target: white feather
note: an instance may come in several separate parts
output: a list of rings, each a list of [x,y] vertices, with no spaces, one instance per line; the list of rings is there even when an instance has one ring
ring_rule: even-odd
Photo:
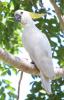
[[[41,71],[40,74],[42,84],[42,88],[43,86],[44,88],[48,94],[52,94],[51,87],[50,80],[44,76],[43,75]]]

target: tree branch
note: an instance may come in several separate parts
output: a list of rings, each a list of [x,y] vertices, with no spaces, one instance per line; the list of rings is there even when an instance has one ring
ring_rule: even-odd
[[[21,71],[35,75],[39,75],[39,71],[34,64],[30,64],[32,63],[28,60],[19,58],[19,57],[14,56],[11,54],[5,51],[1,48],[0,49],[0,60],[1,60],[15,67],[16,68],[20,69]],[[64,68],[56,68],[54,69],[55,75],[55,79],[57,76],[62,77],[64,76]]]
[[[50,1],[54,8],[58,18],[60,23],[60,27],[63,32],[64,30],[64,17],[62,16],[60,8],[56,5],[55,0],[50,0]]]
[[[55,76],[54,78],[56,79],[57,77],[60,78],[60,77],[64,78],[64,68],[60,68],[56,67],[58,68],[54,68]]]
[[[0,60],[4,61],[4,62],[13,66],[16,68],[17,68],[22,71],[28,73],[36,75],[39,74],[39,70],[37,70],[37,68],[33,65],[35,64],[32,64],[28,61],[30,60],[28,60],[14,56],[11,54],[5,51],[1,48],[0,49]]]

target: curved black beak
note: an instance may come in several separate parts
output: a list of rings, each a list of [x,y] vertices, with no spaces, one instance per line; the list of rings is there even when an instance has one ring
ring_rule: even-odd
[[[17,14],[14,15],[16,21],[19,21],[20,23],[21,19],[21,15]]]

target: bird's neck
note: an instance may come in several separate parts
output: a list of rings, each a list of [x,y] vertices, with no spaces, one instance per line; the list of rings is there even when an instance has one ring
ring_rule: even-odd
[[[27,23],[23,24],[24,29],[25,28],[34,27],[35,25],[34,21],[33,20],[29,20]]]

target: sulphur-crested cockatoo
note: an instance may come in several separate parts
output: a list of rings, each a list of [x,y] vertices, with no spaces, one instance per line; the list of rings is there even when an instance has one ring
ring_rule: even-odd
[[[54,70],[53,66],[52,59],[51,47],[49,42],[45,34],[40,31],[35,25],[34,21],[32,19],[38,18],[44,15],[42,14],[38,14],[34,13],[36,14],[30,12],[21,10],[17,10],[14,15],[16,20],[18,21],[23,25],[24,29],[22,37],[22,41],[24,46],[28,52],[32,60],[35,64],[39,70],[40,71],[40,75],[42,83],[42,85],[48,94],[51,94],[51,89],[50,80],[52,80],[54,76]]]

